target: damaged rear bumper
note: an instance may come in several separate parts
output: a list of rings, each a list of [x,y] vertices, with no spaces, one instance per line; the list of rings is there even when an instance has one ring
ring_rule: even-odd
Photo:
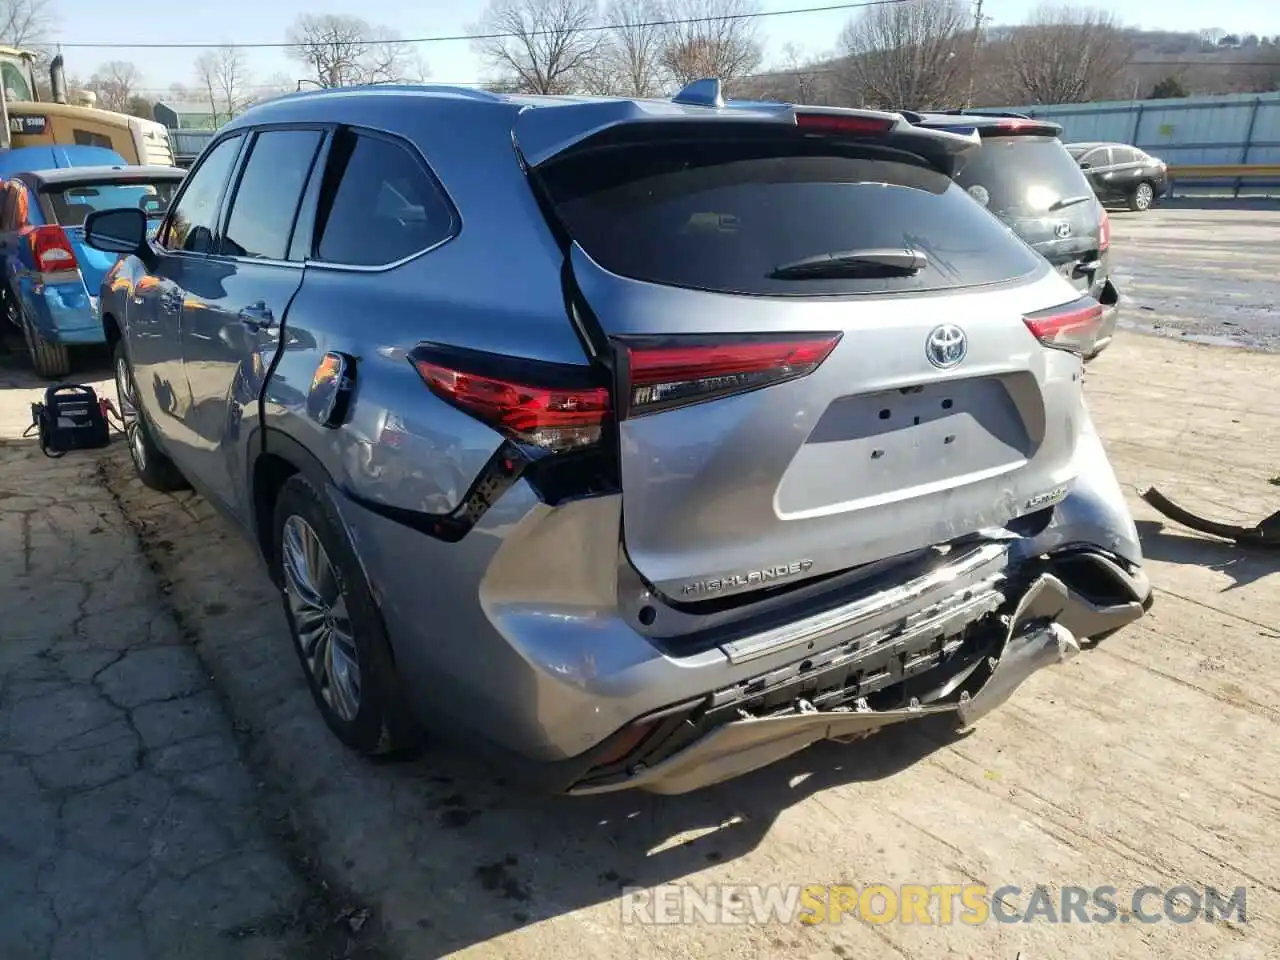
[[[1150,605],[1151,588],[1142,572],[1093,551],[1066,554],[1062,578],[1051,572],[1038,573],[1015,602],[951,635],[939,636],[940,623],[926,621],[904,631],[889,643],[869,645],[862,657],[835,658],[806,673],[807,660],[770,690],[753,681],[738,687],[755,695],[717,704],[718,693],[691,710],[673,709],[631,725],[647,730],[641,745],[625,760],[589,774],[568,789],[574,795],[638,788],[661,794],[681,794],[736,777],[791,755],[820,740],[858,739],[891,724],[948,714],[960,728],[969,726],[1002,704],[1033,672],[1078,654],[1081,639],[1111,632],[1139,618]],[[883,667],[895,669],[897,683],[870,696],[858,696],[858,682]],[[923,662],[926,669],[912,672],[911,665]],[[1108,583],[1108,592],[1098,592],[1098,583]]]

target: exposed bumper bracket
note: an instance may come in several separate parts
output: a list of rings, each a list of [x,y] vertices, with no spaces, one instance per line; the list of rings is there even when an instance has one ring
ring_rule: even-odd
[[[797,752],[819,740],[848,740],[900,722],[945,714],[953,715],[958,725],[965,728],[1005,702],[1026,679],[1041,668],[1074,656],[1081,649],[1073,633],[1062,624],[1078,601],[1060,579],[1045,572],[1034,580],[1010,615],[1006,616],[1004,636],[996,655],[990,657],[950,694],[950,702],[911,706],[905,709],[871,710],[861,700],[857,707],[814,712],[801,710],[782,716],[742,719],[721,725],[687,748],[653,766],[637,768],[631,778],[605,785],[584,784],[570,789],[571,793],[584,794],[636,787],[660,794],[684,793],[739,776]]]

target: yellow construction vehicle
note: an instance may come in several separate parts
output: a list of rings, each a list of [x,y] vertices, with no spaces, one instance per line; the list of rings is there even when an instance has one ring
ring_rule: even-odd
[[[87,91],[74,91],[75,101],[70,103],[61,53],[53,58],[50,68],[52,102],[40,102],[34,72],[35,55],[29,51],[0,45],[0,149],[40,146],[92,146],[112,150],[131,164],[173,165],[173,155],[166,128],[155,121],[97,108],[95,95]]]

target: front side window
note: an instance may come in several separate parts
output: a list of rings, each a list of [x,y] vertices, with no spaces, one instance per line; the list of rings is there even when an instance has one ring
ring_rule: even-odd
[[[93,211],[131,207],[143,210],[149,220],[159,221],[167,212],[181,180],[158,180],[149,182],[57,184],[45,191],[54,213],[55,222],[64,226],[81,226],[89,213]]]
[[[81,146],[88,146],[113,149],[113,143],[110,137],[101,133],[76,128],[72,128],[74,143]]]
[[[7,60],[0,63],[0,79],[2,79],[6,98],[9,102],[32,102],[34,99],[25,72],[16,64]]]
[[[282,260],[286,258],[295,216],[317,151],[322,140],[322,133],[312,130],[276,130],[260,133],[255,139],[234,197],[221,252],[227,255]]]
[[[218,211],[221,194],[236,159],[242,138],[235,136],[221,141],[207,153],[189,177],[185,188],[173,210],[161,243],[169,250],[199,253],[212,253],[216,248]]]
[[[384,266],[400,261],[448,239],[455,227],[454,211],[422,164],[406,146],[385,138],[347,132],[334,141],[332,167],[339,177],[331,205],[321,215],[317,251],[318,259],[337,264],[364,266]]]

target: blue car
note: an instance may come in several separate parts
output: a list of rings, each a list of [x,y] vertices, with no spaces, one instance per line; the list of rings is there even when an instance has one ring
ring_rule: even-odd
[[[59,379],[70,371],[69,347],[105,343],[98,307],[98,291],[104,278],[119,258],[83,244],[83,221],[91,211],[126,207],[143,210],[152,229],[157,227],[186,171],[176,167],[111,165],[65,167],[16,173],[0,187],[0,256],[3,262],[0,297],[7,320],[22,331],[35,371],[44,378]]]

